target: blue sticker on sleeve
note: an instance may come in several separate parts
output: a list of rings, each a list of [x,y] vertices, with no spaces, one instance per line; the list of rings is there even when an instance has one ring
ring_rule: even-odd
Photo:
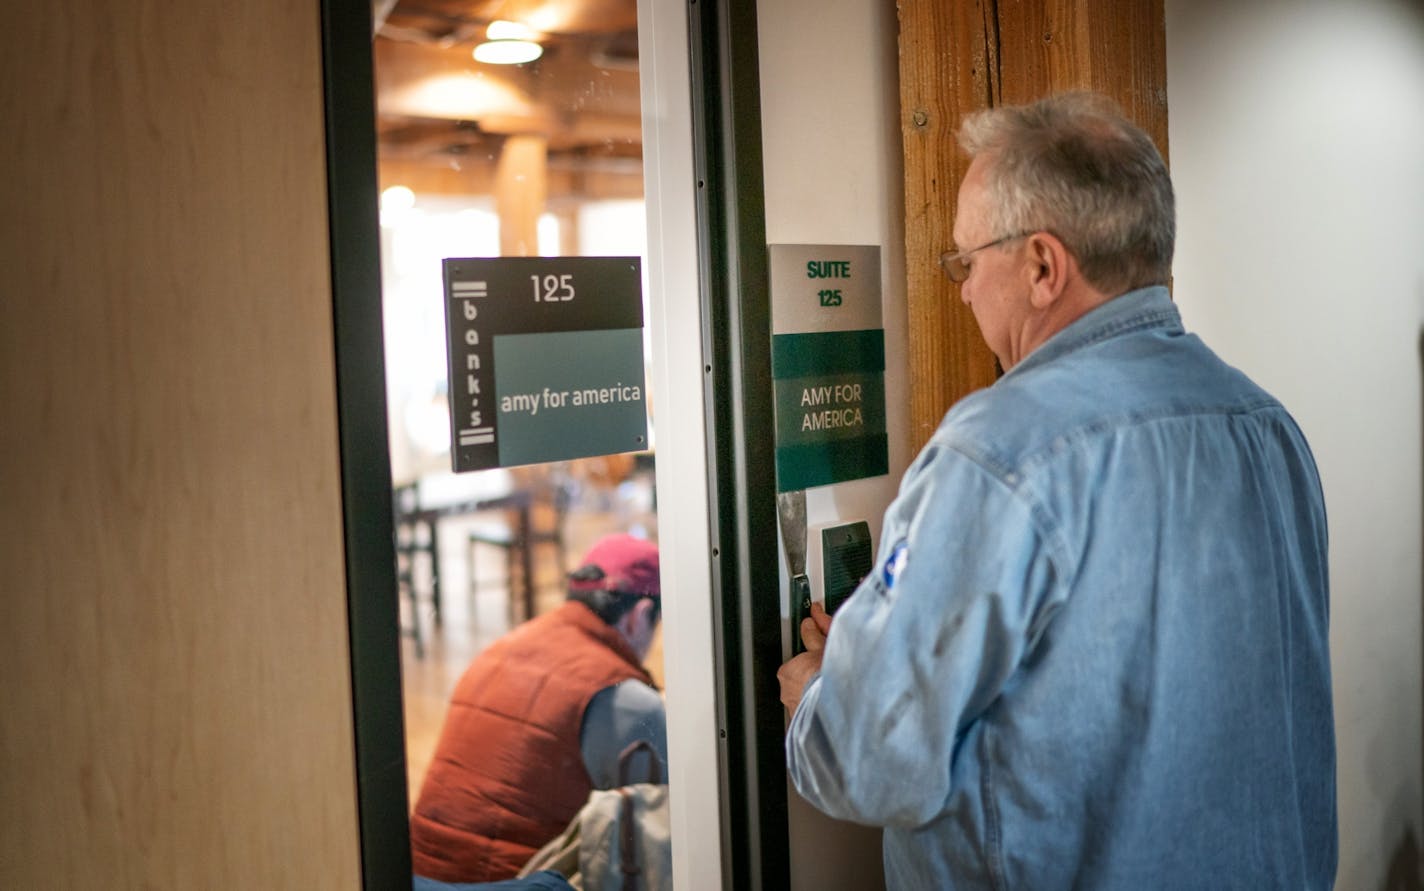
[[[896,581],[903,572],[908,560],[908,543],[906,539],[901,539],[893,547],[890,554],[885,562],[882,573],[883,586],[888,590],[893,589]]]

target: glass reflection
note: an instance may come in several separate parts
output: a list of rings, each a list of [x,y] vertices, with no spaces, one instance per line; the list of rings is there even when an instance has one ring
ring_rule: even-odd
[[[610,806],[597,791],[632,784],[638,826],[665,811],[665,729],[652,451],[465,474],[452,474],[441,260],[447,257],[645,255],[635,2],[631,0],[418,0],[384,0],[377,5],[375,41],[388,410],[400,580],[405,714],[416,887],[556,887],[579,870],[621,869],[619,847],[604,845],[604,864],[589,863],[591,821],[620,822],[626,795]],[[511,38],[489,33],[497,19],[521,25],[542,51],[536,61],[509,66],[474,60],[475,45]],[[647,887],[668,887],[668,844],[654,834],[636,856]],[[586,888],[597,876],[579,875]]]

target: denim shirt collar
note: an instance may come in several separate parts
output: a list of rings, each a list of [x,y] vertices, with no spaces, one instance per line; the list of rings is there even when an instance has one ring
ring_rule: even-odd
[[[1093,309],[1051,337],[1005,374],[1005,378],[1025,372],[1076,350],[1124,333],[1154,329],[1177,333],[1183,330],[1179,313],[1166,287],[1157,285],[1126,292]]]

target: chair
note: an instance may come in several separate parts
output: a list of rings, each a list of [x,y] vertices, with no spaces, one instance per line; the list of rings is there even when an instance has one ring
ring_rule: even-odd
[[[393,488],[394,525],[398,591],[409,600],[410,625],[402,625],[400,630],[402,634],[413,638],[416,657],[423,658],[424,647],[419,618],[419,601],[414,582],[414,562],[418,554],[427,552],[431,554],[432,568],[435,562],[433,542],[423,542],[420,537],[421,527],[418,483],[411,483]],[[438,598],[436,602],[438,617]]]
[[[566,570],[566,550],[563,530],[564,522],[577,487],[571,480],[561,479],[541,486],[533,493],[526,514],[528,527],[516,511],[507,511],[505,522],[472,530],[468,537],[468,556],[470,592],[472,599],[477,592],[476,552],[480,545],[504,549],[506,564],[506,577],[510,606],[510,625],[515,624],[515,602],[523,603],[523,614],[518,621],[534,618],[536,589],[533,568],[537,549],[542,546],[553,549],[560,577]]]

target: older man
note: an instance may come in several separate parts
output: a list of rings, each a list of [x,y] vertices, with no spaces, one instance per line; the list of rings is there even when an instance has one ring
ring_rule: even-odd
[[[1006,374],[953,407],[910,468],[885,518],[877,566],[831,623],[821,612],[802,624],[809,651],[782,666],[782,699],[793,712],[787,740],[789,770],[800,794],[832,816],[884,826],[886,881],[894,888],[1330,888],[1337,863],[1325,512],[1314,460],[1299,429],[1281,404],[1185,331],[1167,290],[1175,233],[1173,192],[1165,165],[1150,139],[1100,96],[1071,94],[968,117],[959,136],[972,161],[960,190],[952,250],[941,259]]]

